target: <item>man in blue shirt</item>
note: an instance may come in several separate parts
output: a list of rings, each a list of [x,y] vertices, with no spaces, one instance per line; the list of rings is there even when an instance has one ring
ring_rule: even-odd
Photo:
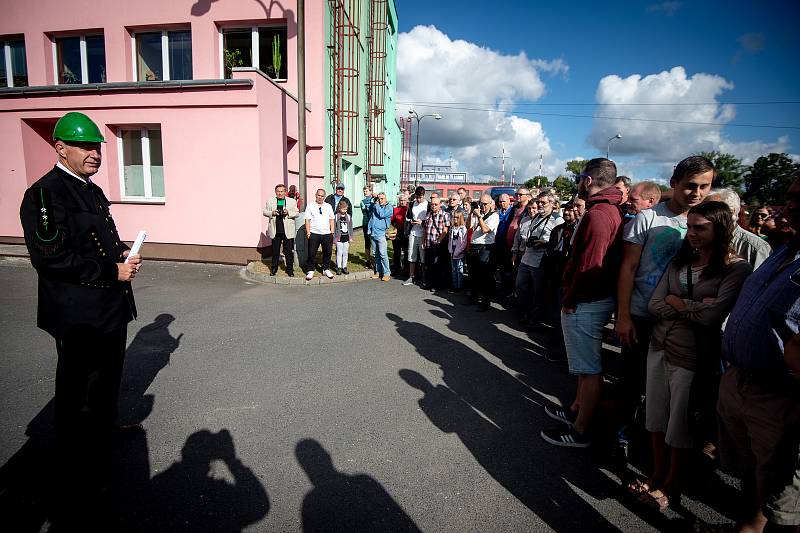
[[[720,449],[723,465],[739,472],[748,504],[742,530],[762,531],[768,522],[777,526],[800,526],[800,485],[798,481],[800,434],[800,386],[784,360],[787,345],[793,345],[800,341],[800,237],[795,237],[789,244],[780,248],[751,275],[745,283],[728,320],[723,340],[723,357],[729,368],[722,377],[717,408],[720,420]],[[795,231],[800,231],[800,172],[794,172],[784,212]]]

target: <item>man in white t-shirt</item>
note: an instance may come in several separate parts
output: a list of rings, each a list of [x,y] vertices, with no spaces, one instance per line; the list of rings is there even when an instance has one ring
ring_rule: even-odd
[[[334,277],[329,268],[330,259],[332,251],[332,237],[334,230],[334,222],[335,216],[332,208],[329,203],[325,202],[325,189],[317,189],[315,196],[315,203],[310,203],[305,210],[305,226],[308,245],[308,251],[306,267],[306,280],[310,281],[313,277],[315,268],[315,256],[321,244],[322,248],[322,262],[323,274],[330,279]]]
[[[700,204],[710,191],[715,172],[713,164],[703,156],[689,156],[676,166],[670,181],[672,196],[668,202],[656,204],[653,208],[643,210],[625,226],[623,237],[623,255],[617,290],[618,298],[615,331],[622,344],[622,410],[633,412],[644,390],[646,374],[646,359],[654,321],[648,310],[649,301],[664,272],[680,248],[687,231],[687,214],[690,208]]]
[[[417,262],[424,263],[424,250],[423,246],[425,221],[428,219],[428,202],[425,198],[425,188],[419,185],[415,190],[415,198],[409,210],[409,214],[406,219],[410,225],[410,232],[408,238],[408,250],[407,254],[409,265],[409,278],[402,284],[407,286],[413,284]]]
[[[490,195],[485,194],[480,197],[480,206],[471,212],[470,223],[473,231],[467,258],[469,266],[470,294],[470,301],[479,304],[479,310],[484,311],[489,309],[495,286],[495,263],[492,250],[500,220],[495,208],[495,203]]]

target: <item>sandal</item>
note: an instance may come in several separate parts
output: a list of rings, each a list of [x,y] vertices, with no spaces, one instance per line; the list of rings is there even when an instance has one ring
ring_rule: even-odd
[[[654,490],[640,494],[637,499],[643,504],[648,507],[655,510],[662,511],[666,510],[669,506],[669,497],[659,489],[654,489]]]
[[[638,479],[635,479],[628,484],[627,487],[628,492],[633,495],[636,496],[650,492],[651,488],[649,482]]]

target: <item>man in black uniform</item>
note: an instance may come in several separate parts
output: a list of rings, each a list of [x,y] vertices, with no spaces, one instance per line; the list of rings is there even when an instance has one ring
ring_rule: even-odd
[[[86,432],[111,436],[125,429],[115,425],[119,389],[126,345],[127,324],[137,315],[130,282],[142,266],[140,255],[129,255],[128,247],[121,242],[109,210],[110,203],[100,188],[90,181],[101,165],[101,144],[104,139],[97,125],[81,113],[69,112],[56,123],[53,138],[58,160],[55,167],[30,187],[25,193],[20,210],[20,216],[31,261],[39,276],[37,325],[55,338],[58,356],[55,397],[56,425],[59,435],[69,440]]]

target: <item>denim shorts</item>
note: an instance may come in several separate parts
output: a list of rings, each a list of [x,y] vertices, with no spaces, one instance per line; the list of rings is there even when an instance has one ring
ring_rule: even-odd
[[[569,314],[561,313],[561,320],[570,374],[591,375],[602,374],[602,341],[604,328],[609,321],[615,308],[615,300],[610,297],[605,299],[593,302],[578,303],[574,313]]]

